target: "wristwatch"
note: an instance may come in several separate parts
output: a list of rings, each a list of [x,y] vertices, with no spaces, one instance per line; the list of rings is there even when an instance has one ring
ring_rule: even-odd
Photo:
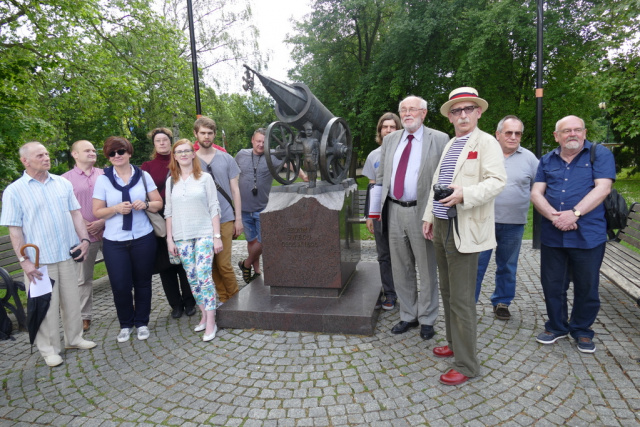
[[[572,208],[572,210],[575,216],[579,218],[581,216],[581,212],[580,211],[575,209],[576,208]]]
[[[221,238],[221,234],[214,234],[213,237],[214,238],[220,239]]]

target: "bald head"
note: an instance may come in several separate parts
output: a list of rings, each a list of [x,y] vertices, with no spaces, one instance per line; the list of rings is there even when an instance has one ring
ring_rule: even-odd
[[[97,159],[96,149],[90,141],[84,140],[80,140],[72,144],[71,150],[71,155],[75,160],[78,167],[84,170],[93,167]]]
[[[19,150],[20,159],[24,166],[26,171],[30,176],[35,177],[37,175],[46,176],[46,174],[50,168],[50,161],[49,154],[46,148],[39,142],[34,142],[25,143]]]

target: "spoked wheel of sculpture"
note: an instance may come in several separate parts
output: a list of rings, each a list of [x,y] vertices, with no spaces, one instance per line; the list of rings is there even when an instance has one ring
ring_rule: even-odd
[[[279,182],[286,185],[294,182],[298,176],[300,168],[301,160],[300,156],[293,153],[291,149],[295,139],[293,131],[290,126],[283,122],[272,122],[267,129],[265,136],[265,156],[269,170],[274,178]],[[283,162],[275,163],[271,157],[272,156]],[[284,171],[284,176],[280,174]]]
[[[351,161],[352,151],[352,139],[350,130],[345,120],[339,117],[335,117],[329,121],[325,128],[321,141],[320,148],[320,170],[323,179],[337,185],[346,178]]]

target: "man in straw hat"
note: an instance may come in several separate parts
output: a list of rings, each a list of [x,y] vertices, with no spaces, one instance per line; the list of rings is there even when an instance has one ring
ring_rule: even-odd
[[[488,103],[480,97],[474,88],[462,87],[452,91],[439,111],[454,125],[455,137],[446,145],[433,180],[448,190],[435,192],[432,187],[423,219],[423,233],[425,238],[433,241],[439,271],[440,287],[445,317],[447,345],[434,348],[433,353],[439,357],[454,357],[453,369],[440,376],[440,382],[449,385],[463,384],[471,377],[479,376],[480,366],[476,354],[476,322],[475,289],[479,252],[496,247],[494,228],[494,199],[505,188],[507,178],[501,148],[495,138],[477,128],[478,121],[484,111],[488,110]],[[437,202],[433,197],[445,196]]]

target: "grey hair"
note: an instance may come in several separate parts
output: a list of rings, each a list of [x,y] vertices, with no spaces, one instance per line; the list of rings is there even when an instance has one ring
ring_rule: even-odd
[[[31,146],[35,145],[39,145],[43,146],[43,144],[37,141],[31,141],[22,145],[19,149],[19,156],[22,158],[27,158],[30,152]]]
[[[564,120],[570,117],[574,117],[580,120],[582,124],[583,129],[587,128],[586,127],[586,125],[583,119],[579,117],[571,115],[562,118],[557,121],[555,127],[555,131],[558,132],[559,128],[559,124]]]
[[[497,126],[497,132],[501,133],[503,128],[504,122],[508,120],[517,120],[521,125],[521,130],[524,134],[524,125],[521,119],[514,115],[508,115],[506,116],[500,120]]]
[[[421,97],[413,95],[409,95],[401,101],[400,102],[398,107],[398,111],[400,111],[401,107],[401,104],[405,101],[410,98],[416,98],[420,100],[420,108],[427,109],[428,109],[427,101],[425,100]]]

